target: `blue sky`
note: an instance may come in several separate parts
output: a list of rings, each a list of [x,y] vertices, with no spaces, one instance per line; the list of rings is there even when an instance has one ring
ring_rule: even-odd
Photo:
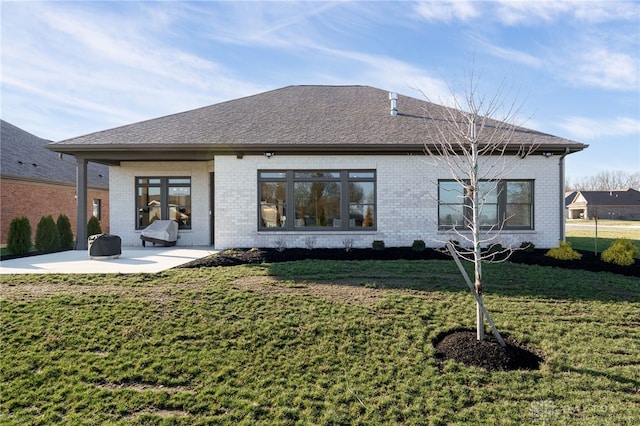
[[[423,91],[433,101],[446,103],[452,94],[448,87],[461,87],[472,69],[480,78],[481,88],[489,94],[504,80],[510,88],[507,97],[520,103],[524,126],[591,145],[586,151],[567,157],[567,177],[573,181],[605,170],[640,171],[640,1],[509,1],[467,1],[383,2],[375,1],[155,2],[151,1],[1,2],[1,118],[42,138],[59,140],[287,86],[301,84],[368,85],[421,99]]]

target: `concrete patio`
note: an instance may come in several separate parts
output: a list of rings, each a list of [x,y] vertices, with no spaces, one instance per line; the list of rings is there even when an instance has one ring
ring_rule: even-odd
[[[154,273],[163,271],[218,252],[210,247],[122,247],[122,253],[118,259],[90,259],[86,250],[73,250],[50,254],[27,257],[0,262],[0,274],[41,274],[62,273],[66,274],[79,273]]]

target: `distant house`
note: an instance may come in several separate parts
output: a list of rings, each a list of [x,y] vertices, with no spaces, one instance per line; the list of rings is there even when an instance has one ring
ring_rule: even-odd
[[[468,219],[464,186],[452,181],[450,170],[424,163],[424,151],[435,131],[425,117],[425,110],[437,117],[445,107],[399,94],[390,104],[390,92],[368,86],[292,86],[54,143],[47,147],[53,151],[76,156],[80,171],[88,160],[110,165],[111,233],[121,236],[123,245],[139,245],[141,231],[155,219],[170,219],[179,222],[178,245],[211,245],[218,249],[237,247],[306,247],[371,247],[372,241],[383,240],[388,247],[407,246],[420,239],[433,246],[449,239],[452,227],[462,226]],[[509,218],[501,233],[512,242],[532,242],[538,247],[554,247],[564,236],[564,157],[584,149],[587,145],[524,128],[516,128],[505,152],[505,161],[519,161],[518,166],[500,181],[485,182],[485,189],[499,195],[484,209],[482,221],[491,230],[500,218]],[[519,149],[524,144],[536,149],[523,159]]]
[[[1,164],[0,177],[1,210],[0,217],[0,244],[6,244],[10,222],[17,217],[24,216],[29,219],[32,229],[32,237],[35,237],[36,228],[42,216],[51,215],[55,221],[60,213],[68,216],[72,225],[72,229],[76,229],[77,204],[76,197],[76,162],[73,157],[54,153],[45,147],[51,141],[40,138],[0,119]],[[87,208],[88,215],[96,215],[100,220],[103,231],[109,230],[109,198],[108,193],[109,171],[107,166],[91,163],[88,169],[88,182],[87,189],[89,197]]]
[[[568,191],[570,192],[565,192],[564,200],[565,214],[565,219],[568,219],[568,207],[571,203],[575,197],[577,193],[577,191]]]
[[[567,207],[568,219],[593,219],[596,217],[600,219],[611,219],[634,220],[640,219],[640,191],[633,189],[625,190],[601,191],[580,191],[576,192]]]

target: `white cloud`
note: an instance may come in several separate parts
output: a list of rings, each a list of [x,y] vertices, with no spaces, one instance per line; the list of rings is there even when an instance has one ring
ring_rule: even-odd
[[[53,139],[72,136],[94,130],[185,110],[261,91],[266,88],[234,78],[231,71],[216,63],[182,49],[172,47],[164,36],[164,31],[170,33],[173,28],[164,26],[173,21],[156,14],[151,27],[146,25],[148,16],[144,13],[125,13],[87,3],[81,6],[40,3],[34,4],[21,4],[3,5],[2,76],[3,100],[3,119],[14,122],[38,115],[26,111],[41,110],[55,111],[66,116],[65,128],[73,122],[76,130],[63,134],[55,128],[38,129],[43,124],[36,122],[25,129],[41,136]]]
[[[450,103],[452,95],[444,79],[434,77],[422,69],[403,61],[386,56],[376,55],[353,51],[336,49],[315,45],[310,47],[316,51],[330,56],[337,60],[346,60],[349,64],[349,69],[353,71],[348,75],[341,75],[337,80],[334,76],[334,82],[338,81],[343,84],[366,84],[398,92],[408,96],[422,98],[421,90],[431,101],[438,102]]]
[[[459,1],[433,1],[421,2],[416,6],[415,11],[424,19],[428,21],[440,21],[450,23],[457,21],[467,22],[479,16],[480,13],[471,1],[457,0]]]
[[[616,0],[609,1],[595,0],[501,0],[486,1],[482,0],[451,0],[447,1],[433,0],[419,2],[415,10],[422,18],[430,22],[443,22],[447,23],[458,22],[471,23],[474,19],[482,17],[484,24],[488,21],[496,21],[507,26],[513,26],[524,25],[531,26],[556,22],[569,19],[594,24],[618,21],[637,21],[640,10],[640,4],[634,1]]]
[[[224,7],[213,6],[209,3],[190,5],[185,7],[185,18],[204,28],[204,35],[210,39],[222,43],[249,46],[259,46],[277,48],[291,48],[306,40],[313,33],[314,27],[308,22],[313,18],[321,15],[332,9],[340,6],[341,2],[252,2],[239,1],[235,2],[224,2]]]
[[[514,49],[500,47],[485,41],[478,40],[485,48],[489,54],[509,61],[518,63],[535,68],[541,68],[544,64],[544,60],[531,54]]]
[[[505,25],[536,25],[540,23],[550,23],[557,20],[570,18],[580,21],[592,23],[600,23],[621,20],[638,20],[639,6],[636,2],[626,1],[571,0],[541,1],[501,0],[496,3],[496,18]]]
[[[559,15],[567,12],[571,10],[572,6],[570,2],[562,1],[523,1],[503,0],[496,3],[496,16],[499,21],[506,25],[510,25],[533,24],[542,21],[547,23],[552,21]]]
[[[567,117],[556,125],[564,130],[572,137],[584,140],[592,140],[601,138],[631,136],[636,135],[640,136],[640,119],[628,117],[621,117],[597,119],[575,116]]]
[[[592,47],[579,55],[578,59],[571,77],[585,84],[608,89],[631,90],[637,91],[640,86],[640,66],[637,55],[635,58],[629,54],[612,51],[603,47]]]

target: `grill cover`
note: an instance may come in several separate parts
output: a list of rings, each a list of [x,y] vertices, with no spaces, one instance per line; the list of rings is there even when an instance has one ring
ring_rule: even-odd
[[[117,235],[105,234],[101,234],[91,235],[88,239],[88,247],[89,255],[92,259],[98,257],[105,257],[116,258],[121,255],[121,238]]]

